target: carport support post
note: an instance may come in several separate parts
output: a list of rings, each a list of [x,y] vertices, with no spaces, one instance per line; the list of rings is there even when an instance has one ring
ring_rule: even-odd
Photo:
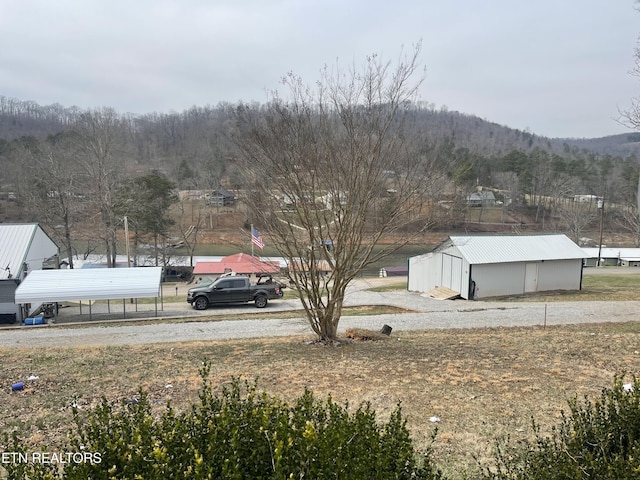
[[[126,318],[126,299],[123,298],[123,318]]]

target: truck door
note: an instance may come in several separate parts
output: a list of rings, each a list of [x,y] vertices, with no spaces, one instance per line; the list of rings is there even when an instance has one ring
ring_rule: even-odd
[[[210,303],[214,304],[229,303],[233,302],[232,290],[231,288],[232,284],[230,279],[225,279],[217,282],[209,295],[210,299]]]
[[[242,278],[231,280],[232,284],[230,289],[232,298],[234,302],[245,302],[249,300],[249,284],[248,279]]]

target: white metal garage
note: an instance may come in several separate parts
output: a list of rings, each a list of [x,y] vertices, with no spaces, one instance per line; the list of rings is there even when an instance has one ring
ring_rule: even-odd
[[[430,253],[409,258],[409,291],[427,292],[438,287],[445,287],[460,293],[461,298],[476,299],[495,296],[519,294],[541,291],[560,290],[580,290],[582,281],[582,262],[587,256],[582,249],[564,235],[496,235],[492,236],[451,236]]]
[[[0,224],[0,323],[14,323],[18,321],[22,321],[23,313],[15,300],[15,292],[19,284],[28,274],[43,269],[48,259],[57,258],[58,252],[58,247],[55,243],[38,224]]]

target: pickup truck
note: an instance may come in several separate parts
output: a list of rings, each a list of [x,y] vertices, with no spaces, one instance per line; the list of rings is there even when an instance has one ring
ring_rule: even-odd
[[[282,298],[284,287],[269,276],[261,276],[256,284],[251,284],[248,277],[240,276],[226,276],[218,279],[214,282],[205,286],[194,287],[188,290],[187,297],[187,302],[192,305],[196,310],[203,310],[212,305],[233,304],[239,304],[253,302],[257,308],[263,308],[267,306],[268,300]]]

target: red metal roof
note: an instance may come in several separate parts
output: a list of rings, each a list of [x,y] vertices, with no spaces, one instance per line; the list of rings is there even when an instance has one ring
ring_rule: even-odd
[[[261,273],[268,274],[280,273],[280,263],[277,261],[264,261],[257,257],[242,253],[227,256],[216,262],[197,262],[193,271],[193,275],[219,275],[231,271],[241,274]]]

